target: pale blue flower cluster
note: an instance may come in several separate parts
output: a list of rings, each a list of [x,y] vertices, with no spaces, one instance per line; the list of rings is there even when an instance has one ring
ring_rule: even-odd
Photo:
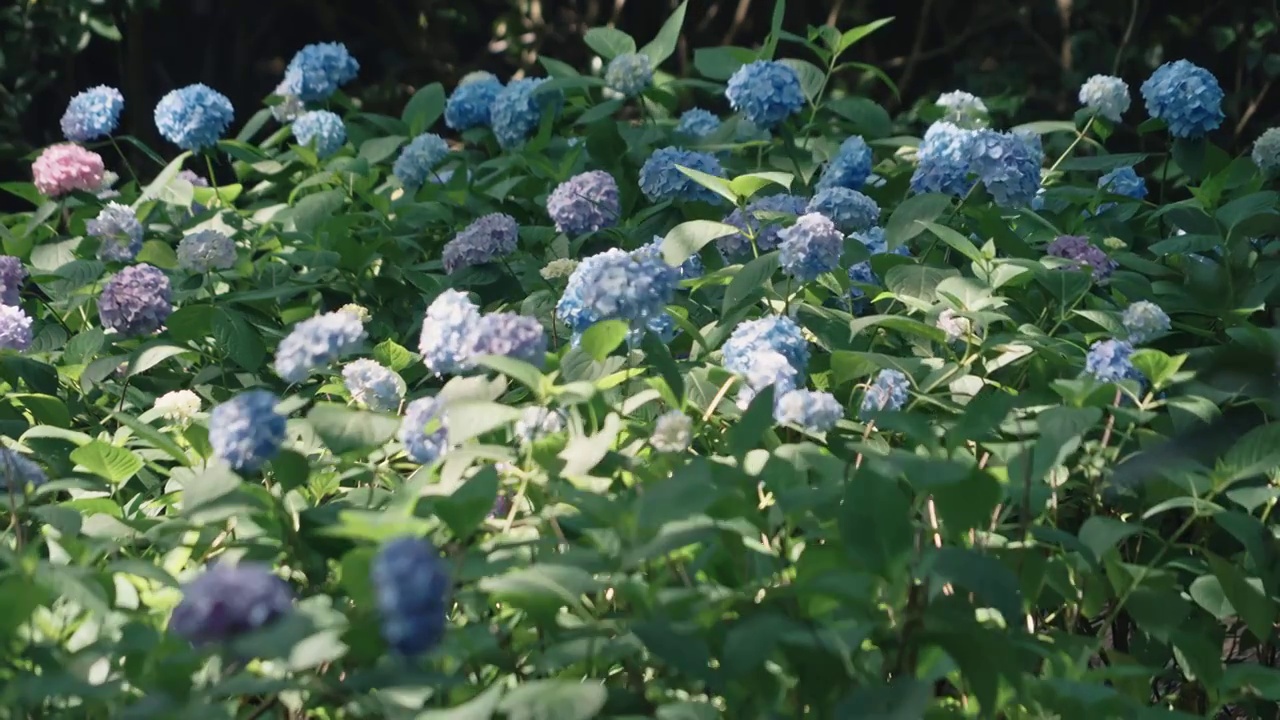
[[[800,79],[795,70],[782,62],[758,60],[742,66],[731,76],[727,84],[725,94],[732,108],[753,124],[765,129],[773,128],[803,108],[805,101]]]
[[[21,290],[27,276],[27,273],[20,259],[14,256],[2,255],[0,259],[0,305],[15,305],[19,303]]]
[[[778,423],[799,426],[811,432],[825,432],[834,427],[844,414],[843,408],[832,394],[824,392],[816,392],[803,389],[790,391],[778,397],[775,404],[774,417]]]
[[[676,133],[688,137],[701,139],[707,137],[720,128],[721,122],[718,116],[702,108],[693,108],[686,111],[681,115],[675,128]]]
[[[491,106],[491,127],[501,147],[505,150],[513,149],[525,141],[538,127],[545,112],[557,113],[561,99],[558,93],[550,93],[539,96],[534,93],[546,80],[542,78],[525,78],[512,81],[497,94]]]
[[[237,257],[234,241],[226,235],[216,230],[208,229],[185,235],[180,242],[176,251],[179,267],[194,273],[203,273],[231,268],[235,264]]]
[[[540,368],[545,364],[547,341],[545,330],[536,318],[508,312],[487,313],[471,328],[464,345],[463,355],[466,367],[470,367],[470,358],[486,355],[504,356],[523,361]]]
[[[600,230],[615,225],[621,213],[618,185],[612,175],[604,171],[588,171],[574,176],[557,186],[547,198],[546,208],[558,231],[570,235],[579,235]]]
[[[218,562],[182,588],[183,597],[171,615],[168,631],[196,646],[226,642],[270,625],[293,611],[294,595],[285,581],[274,574],[268,565],[253,563],[234,564]]]
[[[462,131],[477,127],[489,126],[491,121],[491,111],[494,101],[504,88],[501,81],[491,73],[480,71],[465,75],[447,101],[444,116],[447,126],[458,131]]]
[[[688,450],[692,442],[692,420],[683,412],[679,410],[671,410],[664,413],[655,419],[650,438],[650,444],[656,451],[666,453],[680,453]]]
[[[566,323],[576,336],[598,322],[611,319],[622,319],[637,328],[665,313],[665,306],[672,299],[680,277],[680,271],[666,264],[659,253],[642,250],[632,253],[614,248],[584,259],[570,276],[564,292],[556,306],[556,315]]]
[[[1119,195],[1135,199],[1143,199],[1147,194],[1147,188],[1144,181],[1136,172],[1132,165],[1115,169],[1103,175],[1098,182],[1098,187],[1108,193]]]
[[[359,63],[352,57],[344,44],[332,42],[309,44],[298,51],[287,66],[282,87],[284,94],[295,96],[306,102],[318,102],[327,99],[341,86],[354,79],[359,71]]]
[[[47,474],[35,463],[22,454],[5,447],[0,447],[0,487],[16,493],[23,493],[28,486],[37,487],[47,483]]]
[[[209,441],[215,455],[237,471],[254,471],[276,455],[285,438],[286,430],[286,418],[275,411],[280,399],[266,390],[250,390],[239,394],[230,400],[215,406],[211,412],[209,422]]]
[[[815,188],[820,192],[833,187],[841,187],[856,190],[862,187],[871,174],[873,155],[871,149],[862,137],[854,135],[843,141],[836,153],[824,167]]]
[[[518,226],[514,218],[509,215],[501,213],[492,213],[480,217],[474,221],[444,246],[442,257],[445,272],[451,274],[459,269],[492,262],[515,251],[518,241]]]
[[[423,185],[436,166],[440,164],[449,153],[448,143],[441,136],[431,133],[424,133],[416,137],[403,148],[393,165],[393,173],[405,188],[415,189]]]
[[[538,406],[530,406],[521,411],[521,415],[514,425],[515,436],[524,443],[531,443],[543,437],[564,431],[565,425],[565,417],[562,412]]]
[[[1265,177],[1271,178],[1280,174],[1280,128],[1269,128],[1255,142],[1251,154],[1251,158]]]
[[[884,229],[880,227],[874,227],[862,233],[854,233],[853,237],[863,244],[870,255],[886,254],[889,252],[885,235]],[[869,285],[877,285],[881,282],[874,272],[868,259],[851,265],[848,271],[848,277],[854,283],[859,283]],[[869,302],[865,296],[865,291],[855,284],[850,289],[850,296],[853,301],[855,311],[862,312],[869,306]],[[905,256],[910,254],[906,247],[900,246],[892,253]]]
[[[1077,268],[1090,270],[1094,280],[1099,282],[1106,281],[1118,265],[1115,261],[1111,260],[1103,250],[1089,241],[1086,236],[1060,236],[1049,245],[1046,251],[1049,256],[1058,257],[1072,261]]]
[[[21,352],[29,349],[33,339],[32,320],[18,305],[0,305],[0,350],[12,350]]]
[[[466,343],[470,332],[479,323],[481,316],[478,308],[465,293],[447,288],[428,307],[423,321],[419,343],[419,350],[426,368],[437,376],[460,371],[467,365]]]
[[[444,563],[435,547],[427,540],[414,537],[402,537],[384,543],[372,560],[370,576],[379,613],[383,638],[392,649],[404,657],[416,657],[431,650],[442,641],[447,625],[447,604],[451,584]]]
[[[749,373],[755,356],[765,351],[771,351],[781,354],[796,374],[801,375],[805,372],[809,359],[809,349],[800,326],[789,317],[773,315],[753,320],[743,321],[737,325],[722,348],[723,364],[727,370],[744,375]]]
[[[292,131],[295,138],[300,145],[313,147],[317,155],[322,158],[328,157],[338,151],[346,143],[346,130],[342,119],[334,113],[326,110],[306,112],[293,122]]]
[[[1112,339],[1093,342],[1086,357],[1085,373],[1104,382],[1118,382],[1124,380],[1142,380],[1141,373],[1133,366],[1131,357],[1135,349],[1130,342]]]
[[[196,151],[213,147],[228,129],[234,117],[234,110],[229,98],[203,84],[194,84],[167,93],[157,104],[154,111],[155,124],[161,136],[184,150]]]
[[[654,68],[651,59],[646,55],[639,53],[625,53],[615,57],[607,66],[604,77],[606,85],[613,90],[624,96],[630,97],[642,94],[652,84]]]
[[[751,241],[747,233],[755,235],[755,248],[762,254],[777,248],[782,227],[781,222],[805,213],[807,202],[803,197],[787,194],[780,194],[757,198],[750,202],[745,209],[737,209],[724,218],[723,223],[741,228],[744,232],[726,236],[716,240],[717,247],[726,261],[735,262],[751,258],[753,254]]]
[[[775,407],[777,399],[797,388],[799,384],[799,373],[783,354],[775,350],[766,347],[745,358],[744,369],[738,371],[743,378],[745,386],[739,390],[735,403],[740,409],[745,411],[760,392],[769,387],[773,387]]]
[[[1225,118],[1222,108],[1224,93],[1218,81],[1211,72],[1184,59],[1162,64],[1140,87],[1149,115],[1165,122],[1174,138],[1200,138],[1219,127]]]
[[[141,249],[143,240],[144,229],[132,208],[110,201],[98,214],[95,218],[86,222],[86,234],[99,240],[98,259],[106,261],[127,262],[133,260]]]
[[[66,138],[74,142],[86,142],[102,137],[109,137],[117,129],[124,102],[123,96],[118,89],[106,86],[98,86],[77,94],[70,101],[60,121],[61,130]]]
[[[980,130],[975,133],[970,144],[970,171],[975,173],[1000,207],[1026,207],[1032,203],[1040,186],[1040,172],[1044,157],[1039,135],[1029,133],[1003,133],[990,130]]]
[[[983,101],[979,98],[965,91],[958,90],[940,95],[935,104],[944,110],[943,120],[963,128],[974,129],[985,127],[988,122],[988,110]]]
[[[801,282],[813,281],[821,274],[833,271],[838,265],[843,246],[844,235],[830,218],[817,212],[810,212],[799,217],[794,225],[784,229],[779,233],[780,245],[779,261],[784,271]]]
[[[952,123],[941,121],[931,125],[927,130],[917,152],[917,166],[910,180],[911,190],[915,193],[942,193],[959,197],[965,195],[972,186],[972,182],[968,179],[975,131],[962,128]]]
[[[126,336],[148,335],[157,331],[172,312],[170,283],[165,273],[151,265],[143,263],[124,268],[107,282],[98,299],[99,318],[104,326]]]
[[[447,433],[447,420],[443,404],[434,397],[423,397],[410,402],[405,409],[405,414],[398,432],[398,439],[404,448],[406,453],[413,461],[424,465],[433,463],[444,453],[448,446]]]
[[[865,231],[879,223],[880,207],[873,199],[858,191],[841,186],[833,186],[821,190],[812,198],[805,209],[805,213],[819,213],[832,220],[841,232],[846,233]]]
[[[676,269],[679,280],[687,280],[701,277],[705,270],[702,259],[695,253],[687,259]],[[646,254],[653,259],[663,260],[662,249],[663,238],[655,235],[653,240],[635,251],[638,256]]]
[[[1132,303],[1126,308],[1122,315],[1122,324],[1129,334],[1127,341],[1132,344],[1141,344],[1171,329],[1171,321],[1168,315],[1157,305],[1151,302],[1143,300]]]
[[[908,398],[909,380],[905,374],[895,369],[884,369],[879,372],[874,380],[866,390],[861,407],[861,417],[868,418],[872,413],[886,411],[896,411],[902,408]]]
[[[1098,74],[1092,76],[1082,84],[1078,96],[1081,105],[1093,111],[1099,116],[1114,122],[1120,122],[1123,114],[1131,105],[1130,91],[1126,83],[1117,77]]]
[[[342,370],[344,385],[354,401],[359,405],[374,411],[383,412],[397,410],[406,391],[406,384],[399,374],[374,360],[362,358],[348,363]]]
[[[720,177],[724,177],[724,171],[718,159],[709,154],[675,147],[665,147],[654,151],[641,168],[639,175],[639,187],[648,199],[654,202],[666,200],[693,200],[717,204],[722,198],[710,189],[704,187],[679,170],[678,166]]]
[[[357,348],[367,335],[360,318],[352,313],[336,311],[314,316],[295,325],[292,331],[279,343],[275,356],[274,368],[280,377],[290,383],[302,382],[313,371],[324,368]]]

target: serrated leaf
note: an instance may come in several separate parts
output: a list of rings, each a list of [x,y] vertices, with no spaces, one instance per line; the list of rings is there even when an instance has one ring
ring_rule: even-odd
[[[309,412],[306,419],[326,447],[337,456],[357,450],[371,450],[388,442],[395,434],[399,427],[399,418],[351,408],[333,403],[319,403]]]
[[[118,485],[133,477],[144,465],[143,460],[134,453],[126,448],[114,446],[100,440],[95,440],[72,451],[69,456],[71,460],[88,471],[105,479],[110,483]]]
[[[597,322],[582,333],[578,346],[591,357],[599,362],[603,361],[607,356],[624,343],[630,331],[628,323],[622,320],[615,319]]]
[[[664,259],[669,266],[678,267],[708,244],[719,238],[739,233],[740,228],[720,222],[705,220],[694,220],[679,224],[664,237],[661,247]]]

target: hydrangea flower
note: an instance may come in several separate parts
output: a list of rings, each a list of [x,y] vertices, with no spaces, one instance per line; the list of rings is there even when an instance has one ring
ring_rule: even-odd
[[[402,537],[385,543],[373,558],[370,576],[379,613],[383,638],[392,649],[405,657],[414,657],[429,651],[442,641],[447,625],[447,600],[451,583],[437,549],[427,540],[414,537]]]
[[[1047,255],[1062,258],[1072,261],[1078,269],[1090,269],[1095,281],[1102,281],[1109,277],[1118,265],[1106,255],[1105,251],[1090,242],[1086,236],[1060,236],[1047,247]]]
[[[742,66],[732,75],[727,84],[725,94],[732,108],[749,121],[762,128],[771,129],[803,108],[805,101],[800,79],[795,70],[782,62],[758,60]]]
[[[1090,77],[1080,88],[1078,98],[1082,106],[1088,108],[1099,116],[1118,123],[1131,104],[1130,92],[1126,83],[1117,77],[1098,74]]]
[[[51,146],[43,150],[32,166],[34,183],[38,191],[47,197],[56,198],[74,191],[92,192],[98,190],[102,183],[105,169],[101,155],[71,143],[64,143]]]
[[[852,237],[862,243],[870,255],[885,254],[889,253],[884,231],[882,227],[874,227],[862,233],[854,233]],[[848,277],[852,282],[870,285],[878,285],[880,281],[876,275],[869,261],[862,261],[851,266],[848,271]],[[863,289],[855,285],[850,288],[850,295],[858,311],[865,309],[869,304],[866,299]],[[906,247],[899,246],[892,253],[905,256],[910,254]]]
[[[194,84],[166,93],[155,107],[154,116],[156,126],[161,136],[184,150],[197,151],[214,146],[230,126],[234,116],[234,110],[229,98],[203,84]]]
[[[968,176],[976,131],[965,129],[949,122],[941,121],[931,125],[927,130],[917,152],[917,166],[910,180],[911,191],[915,193],[942,193],[960,197],[966,194],[972,186]]]
[[[282,86],[286,94],[295,96],[306,102],[318,102],[327,99],[341,86],[354,79],[359,71],[359,63],[352,57],[344,44],[336,42],[307,44],[292,58],[286,69]]]
[[[398,408],[407,388],[402,378],[394,371],[371,359],[361,358],[348,363],[342,370],[344,385],[356,403],[361,406],[377,412],[393,411]]]
[[[166,393],[155,400],[152,408],[166,420],[183,424],[190,422],[200,410],[202,406],[201,398],[195,393],[189,390],[184,389]]]
[[[285,123],[291,122],[306,111],[305,103],[296,95],[291,93],[289,79],[283,79],[271,93],[281,99],[278,103],[270,106],[272,115],[278,122]]]
[[[1142,85],[1140,89],[1148,112],[1152,117],[1164,121],[1175,138],[1199,138],[1219,127],[1225,118],[1221,107],[1224,96],[1223,90],[1211,72],[1186,60],[1177,60],[1160,66]]]
[[[798,371],[783,354],[772,349],[765,347],[746,358],[745,369],[740,372],[746,384],[739,392],[736,401],[738,408],[745,411],[759,393],[769,387],[774,389],[775,406],[778,398],[796,389],[798,385]]]
[[[675,133],[689,137],[701,139],[713,134],[721,125],[720,119],[714,114],[702,108],[693,108],[684,112],[680,117],[675,128]]]
[[[834,427],[844,414],[843,408],[832,394],[824,392],[815,392],[801,389],[791,391],[780,396],[775,403],[774,417],[778,423],[795,425],[812,432],[825,432]]]
[[[28,275],[20,259],[16,257],[4,255],[0,257],[0,305],[18,305],[23,284]]]
[[[957,313],[950,308],[945,308],[939,315],[935,325],[945,333],[947,342],[955,342],[970,335],[972,328],[971,321],[966,317]]]
[[[584,259],[570,276],[566,289],[556,305],[556,313],[576,335],[602,320],[621,319],[638,326],[665,312],[665,306],[672,298],[679,280],[679,270],[666,264],[660,255],[644,250],[631,253],[614,248]]]
[[[0,485],[12,492],[24,492],[28,486],[37,487],[47,483],[47,474],[35,463],[22,454],[8,448],[0,447],[0,477],[3,481]]]
[[[514,425],[514,435],[524,443],[530,443],[542,437],[563,431],[565,427],[565,416],[561,412],[538,406],[531,406],[523,409],[519,418]]]
[[[253,563],[232,564],[216,563],[194,580],[184,585],[182,600],[172,613],[168,627],[170,632],[196,645],[227,641],[267,626],[292,611],[294,598],[289,585],[273,573],[269,566]]]
[[[277,454],[285,438],[286,418],[275,411],[280,399],[266,390],[248,390],[212,408],[209,420],[209,442],[216,456],[238,472],[250,472],[257,469]]]
[[[1085,374],[1089,375],[1104,382],[1118,382],[1124,380],[1141,380],[1141,373],[1132,365],[1131,357],[1135,349],[1130,342],[1112,339],[1096,341],[1091,346],[1086,358]]]
[[[940,95],[935,104],[945,111],[943,120],[963,128],[974,129],[985,127],[988,122],[988,110],[983,101],[979,98],[965,91],[958,90]]]
[[[855,190],[862,187],[870,176],[873,158],[871,149],[862,137],[854,135],[843,141],[836,153],[824,167],[815,188],[820,192],[832,187],[841,187]]]
[[[334,113],[326,110],[319,110],[305,113],[295,120],[292,126],[292,132],[298,144],[313,148],[318,156],[322,158],[330,156],[342,148],[346,141],[346,132],[342,119]]]
[[[840,186],[833,186],[821,190],[811,199],[806,208],[805,213],[820,213],[834,222],[841,232],[848,233],[863,231],[877,225],[881,209],[874,200],[860,192]]]
[[[498,312],[486,314],[472,327],[464,344],[464,357],[469,368],[471,358],[483,355],[504,356],[523,361],[540,368],[544,365],[547,343],[545,330],[537,319],[515,313]]]
[[[98,302],[99,319],[104,326],[126,336],[148,335],[157,331],[172,312],[170,283],[163,271],[144,263],[124,268],[107,282],[100,295]]]
[[[580,263],[576,260],[567,258],[559,258],[551,261],[538,272],[545,280],[550,280],[569,277]]]
[[[118,89],[101,85],[76,94],[70,101],[60,121],[61,130],[67,139],[74,142],[86,142],[102,137],[110,136],[117,129],[124,102],[123,96]]]
[[[416,137],[402,149],[393,166],[393,173],[405,187],[415,189],[424,184],[436,166],[440,164],[449,153],[448,143],[441,136],[431,133],[424,133]]]
[[[445,451],[448,446],[447,433],[447,421],[443,404],[433,397],[424,397],[410,402],[405,409],[405,414],[398,432],[398,439],[404,448],[407,455],[415,462],[425,465],[435,462]]]
[[[630,97],[642,94],[652,83],[654,69],[651,59],[646,55],[639,53],[625,53],[615,57],[607,66],[604,77],[606,85],[613,90],[624,96]]]
[[[782,268],[791,276],[802,282],[812,281],[822,274],[834,270],[838,265],[843,245],[844,236],[829,217],[819,213],[811,212],[799,217],[795,224],[778,233],[781,240],[779,257]]]
[[[478,218],[469,225],[444,247],[442,258],[445,271],[450,274],[461,268],[492,262],[515,251],[518,240],[518,225],[512,216],[501,213],[492,213]]]
[[[687,451],[692,441],[692,420],[683,412],[679,410],[672,410],[662,414],[655,420],[649,443],[656,451],[666,453],[681,453]]]
[[[1280,128],[1269,128],[1255,142],[1252,150],[1251,157],[1264,176],[1269,178],[1280,174]]]
[[[755,247],[761,254],[777,248],[782,228],[780,222],[786,217],[766,217],[767,215],[778,216],[798,216],[806,212],[807,201],[803,197],[787,194],[777,194],[758,198],[748,203],[745,209],[737,209],[724,218],[723,223],[740,228],[743,232],[716,239],[716,246],[725,260],[735,262],[753,257],[752,244],[746,232],[755,235]]]
[[[132,208],[111,201],[101,210],[97,216],[86,223],[86,233],[100,241],[98,256],[99,260],[125,262],[133,260],[141,249],[144,231],[143,227]]]
[[[535,91],[545,82],[545,78],[527,78],[512,81],[495,96],[490,111],[492,129],[502,149],[507,150],[515,148],[525,141],[539,127],[544,112],[557,113],[561,99],[559,95],[554,93],[535,96]]]
[[[1136,172],[1132,165],[1115,169],[1103,175],[1098,182],[1098,187],[1108,193],[1120,195],[1135,199],[1142,199],[1148,194],[1145,182]]]
[[[346,303],[337,310],[340,312],[345,312],[353,315],[359,319],[363,323],[367,323],[371,318],[371,314],[369,310],[363,306],[355,303]]]
[[[699,278],[704,274],[705,269],[700,257],[695,254],[686,259],[680,266],[675,268],[678,275],[679,280],[685,280]],[[651,242],[637,249],[633,254],[642,255],[665,262],[662,252],[663,237],[655,236]]]
[[[883,369],[877,375],[875,379],[867,388],[861,407],[861,416],[865,419],[872,413],[882,411],[895,411],[900,410],[907,400],[909,384],[907,376],[898,370],[890,369]]]
[[[1024,207],[1030,205],[1040,187],[1040,172],[1044,154],[1038,134],[1001,133],[990,130],[980,130],[973,135],[970,146],[970,170],[976,174],[998,205],[1002,207]]]
[[[612,175],[604,171],[589,171],[574,176],[557,186],[547,198],[546,208],[558,231],[571,235],[580,235],[613,226],[621,214],[618,185]]]
[[[460,131],[491,125],[491,109],[496,98],[503,89],[501,81],[491,73],[480,71],[465,75],[447,101],[444,116],[447,126],[455,130]]]
[[[1122,314],[1122,324],[1129,333],[1128,342],[1132,344],[1139,344],[1147,341],[1171,328],[1171,322],[1169,316],[1157,305],[1146,300],[1135,302],[1128,306]]]
[[[809,358],[807,342],[799,325],[789,317],[776,315],[741,322],[735,328],[722,348],[723,364],[727,370],[744,375],[749,373],[754,356],[768,350],[781,354],[798,374],[804,374]]]
[[[176,252],[179,266],[184,269],[194,273],[203,273],[231,268],[235,264],[237,257],[235,243],[230,237],[216,230],[208,229],[185,235],[178,245]]]
[[[654,202],[682,199],[713,203],[721,202],[721,197],[710,189],[704,187],[679,170],[678,166],[720,177],[724,177],[724,171],[718,159],[709,154],[672,147],[665,147],[654,151],[641,168],[639,179],[640,189],[648,199]]]
[[[0,350],[12,350],[22,352],[29,348],[33,340],[32,321],[22,309],[16,305],[0,305]]]
[[[352,314],[343,312],[330,312],[314,316],[296,324],[290,333],[279,343],[275,356],[274,367],[280,377],[290,383],[302,382],[314,370],[323,368],[336,361],[345,354],[354,350],[367,336],[361,321]]]
[[[481,316],[478,308],[465,293],[450,289],[442,292],[428,307],[423,321],[419,343],[419,350],[426,368],[437,376],[457,372],[465,368],[469,350],[468,343],[469,333],[480,322]]]

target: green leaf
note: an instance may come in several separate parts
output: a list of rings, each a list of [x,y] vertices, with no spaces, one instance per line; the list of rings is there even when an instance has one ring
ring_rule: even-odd
[[[266,346],[257,332],[240,313],[225,307],[220,307],[215,310],[212,321],[212,334],[219,348],[233,361],[244,369],[252,372],[258,370],[266,360]]]
[[[1280,467],[1280,423],[1269,423],[1252,429],[1237,441],[1225,455],[1222,461],[1223,470],[1229,474],[1229,482],[1269,473]]]
[[[132,208],[136,211],[144,202],[160,199],[163,192],[177,176],[186,160],[193,155],[189,150],[180,154],[172,160],[165,167],[143,190],[137,200],[133,203]]]
[[[408,350],[391,339],[387,339],[375,346],[373,350],[373,358],[393,371],[400,372],[413,363],[413,354]]]
[[[875,327],[884,327],[918,336],[933,342],[945,342],[946,334],[943,330],[909,317],[897,315],[873,315],[854,319],[850,324],[850,334],[855,337],[868,328]]]
[[[580,339],[579,347],[594,359],[600,362],[604,361],[607,356],[624,343],[630,331],[628,322],[617,319],[598,322],[583,332]]]
[[[439,118],[444,112],[447,98],[443,86],[439,83],[432,83],[419,89],[404,107],[401,118],[403,122],[409,126],[411,136],[415,137],[427,131]]]
[[[678,401],[683,402],[685,391],[685,385],[684,380],[668,347],[657,335],[651,332],[646,332],[642,340],[641,348],[645,354],[646,359],[656,367]]]
[[[362,143],[358,153],[358,157],[365,160],[372,165],[382,162],[396,153],[400,146],[407,138],[398,135],[371,139]]]
[[[893,129],[893,123],[887,111],[879,104],[867,98],[857,97],[842,97],[823,102],[827,107],[852,123],[854,131],[869,140],[884,138],[890,135]]]
[[[894,267],[887,272],[884,279],[886,289],[898,295],[918,299],[931,303],[936,301],[936,290],[939,283],[948,278],[958,276],[959,272],[951,268],[936,268],[922,265],[902,264]]]
[[[77,448],[70,453],[70,459],[90,472],[103,478],[112,484],[118,485],[133,477],[144,465],[143,460],[128,449],[111,445],[101,440],[96,440]]]
[[[737,176],[729,184],[731,191],[743,199],[749,198],[770,185],[779,185],[789,190],[794,178],[791,174],[777,172],[759,172]]]
[[[1206,553],[1211,570],[1219,582],[1223,594],[1244,621],[1251,632],[1262,642],[1267,642],[1273,634],[1273,625],[1276,619],[1277,609],[1274,601],[1266,594],[1261,581],[1255,578],[1247,578],[1233,565],[1213,553]]]
[[[505,356],[486,355],[476,357],[471,360],[476,364],[493,370],[520,382],[536,394],[541,394],[544,378],[543,373],[536,367],[524,361]]]
[[[667,19],[653,40],[638,51],[650,59],[655,69],[664,61],[673,54],[677,47],[680,34],[686,14],[688,0],[684,0]]]
[[[1203,179],[1207,171],[1207,155],[1208,143],[1202,138],[1191,139],[1187,138],[1175,138],[1172,147],[1172,154],[1174,162],[1193,180],[1197,181]]]
[[[1021,597],[1017,579],[1009,568],[994,558],[966,548],[944,547],[935,551],[934,561],[931,567],[933,574],[940,583],[950,583],[973,593],[982,603],[999,611],[1007,623],[1017,622],[1020,617]]]
[[[838,43],[835,49],[837,55],[841,54],[850,47],[877,30],[892,22],[895,18],[889,17],[876,20],[870,23],[850,29],[842,34]]]
[[[727,317],[748,301],[764,291],[766,284],[780,266],[779,251],[772,251],[750,261],[734,274],[725,292],[722,307],[722,315]]]
[[[799,78],[803,94],[810,103],[814,103],[824,88],[827,78],[826,72],[822,69],[807,61],[793,58],[786,58],[779,62],[793,69]]]
[[[694,53],[694,66],[703,76],[712,80],[723,81],[728,79],[742,66],[757,59],[756,53],[746,48],[730,46],[713,47],[696,49]]]
[[[499,705],[499,711],[506,713],[506,720],[587,720],[598,717],[608,698],[608,694],[604,686],[596,682],[563,680],[535,680],[518,685],[508,692]]]
[[[476,697],[463,704],[447,710],[428,710],[416,715],[414,720],[490,720],[497,709],[505,689],[503,684],[495,684]]]
[[[719,238],[739,233],[740,228],[720,222],[705,220],[694,220],[679,224],[664,236],[661,246],[664,259],[669,266],[678,267],[691,257],[697,254],[706,245]]]
[[[167,435],[138,419],[123,413],[112,413],[112,417],[120,423],[128,427],[140,438],[147,441],[152,447],[164,451],[184,466],[191,464],[187,454],[180,446]]]
[[[520,410],[500,403],[480,400],[465,400],[448,403],[445,413],[449,444],[457,445],[514,422],[520,417]]]
[[[573,436],[558,457],[566,463],[561,473],[568,477],[584,475],[597,466],[611,450],[621,428],[621,421],[617,414],[611,413],[606,417],[603,427],[596,434],[588,436],[577,435]]]
[[[636,52],[636,42],[629,34],[615,28],[606,27],[590,28],[583,37],[586,44],[606,61],[611,60],[620,55]]]
[[[312,234],[320,224],[331,217],[335,212],[346,203],[346,195],[342,189],[330,189],[324,191],[311,194],[300,199],[285,217],[292,220],[293,226],[298,232]]]
[[[979,249],[973,244],[971,240],[953,229],[933,222],[921,220],[921,224],[945,243],[962,254],[971,261],[980,265],[985,264],[986,260]]]
[[[291,450],[280,450],[269,462],[273,477],[287,490],[306,486],[310,476],[310,465],[306,457],[299,453]]]
[[[318,403],[307,415],[308,422],[324,444],[337,456],[358,450],[367,451],[385,444],[394,436],[399,426],[399,420],[391,416],[351,408],[334,403]]]
[[[1063,171],[1077,171],[1106,172],[1117,168],[1135,165],[1147,159],[1148,155],[1144,153],[1118,154],[1104,155],[1089,157],[1076,157],[1068,159],[1060,164],[1059,169]]]
[[[884,578],[889,578],[906,570],[905,558],[914,548],[913,534],[910,521],[911,511],[907,498],[898,487],[896,482],[864,467],[845,483],[845,490],[839,513],[839,528],[846,552],[852,563]]]
[[[883,720],[918,720],[929,716],[928,709],[934,694],[933,686],[929,682],[904,677],[895,679],[886,684],[876,684],[856,689],[837,707],[838,717]]]
[[[728,441],[730,453],[740,458],[756,447],[763,435],[774,423],[773,413],[775,389],[772,385],[757,393],[740,419],[729,428]]]
[[[188,348],[163,342],[149,343],[132,354],[127,375],[132,376],[141,374],[167,359],[182,354],[195,352]]]
[[[577,567],[545,563],[539,563],[528,567],[517,568],[500,576],[483,578],[477,583],[480,590],[514,606],[534,611],[558,608],[563,605],[580,608],[582,595],[597,592],[602,586],[587,571]]]
[[[893,212],[885,225],[885,240],[890,251],[902,246],[925,230],[927,226],[922,223],[935,221],[940,215],[951,207],[953,200],[950,196],[936,193],[929,193],[910,197],[902,202]]]
[[[211,465],[199,474],[186,477],[182,483],[182,508],[185,515],[208,505],[236,491],[243,483],[242,479],[224,463],[220,462]]]
[[[477,527],[493,508],[500,482],[498,474],[492,465],[488,465],[456,488],[451,495],[439,498],[434,504],[435,513],[443,520],[455,537],[460,540],[470,537]]]
[[[1172,357],[1158,350],[1148,348],[1144,348],[1135,352],[1131,359],[1135,367],[1152,382],[1152,390],[1159,390],[1165,387],[1172,379],[1187,359],[1188,355],[1180,355]]]
[[[700,185],[716,193],[733,204],[737,204],[737,197],[731,187],[730,181],[724,178],[682,166],[676,165],[677,169]]]
[[[86,330],[76,335],[69,340],[63,350],[62,362],[69,365],[84,364],[90,361],[103,347],[105,338],[104,331],[100,328],[95,327]]]
[[[1140,524],[1128,523],[1114,518],[1098,515],[1087,518],[1081,527],[1078,535],[1081,543],[1093,553],[1095,559],[1100,561],[1107,552],[1123,540],[1136,534],[1141,533],[1143,529]]]

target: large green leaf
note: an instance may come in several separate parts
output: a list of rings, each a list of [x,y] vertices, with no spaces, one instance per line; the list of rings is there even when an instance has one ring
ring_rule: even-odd
[[[334,453],[340,455],[358,450],[368,451],[387,443],[394,435],[401,424],[397,418],[377,413],[359,410],[333,403],[318,403],[307,415],[308,423],[326,446]]]
[[[90,472],[103,478],[112,484],[120,484],[132,477],[144,466],[143,460],[130,450],[107,443],[101,440],[96,440],[77,448],[70,453],[70,459]]]
[[[676,50],[686,13],[688,0],[684,0],[672,13],[667,19],[653,40],[640,49],[640,53],[649,57],[655,68],[673,54]]]

